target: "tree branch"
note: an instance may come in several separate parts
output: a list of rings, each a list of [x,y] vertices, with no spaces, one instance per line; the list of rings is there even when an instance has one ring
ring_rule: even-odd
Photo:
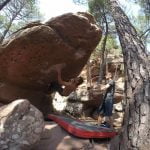
[[[1,4],[0,5],[0,10],[1,10],[12,0],[6,0]]]
[[[150,28],[148,29],[141,34],[140,37],[141,39],[146,33],[150,32]]]

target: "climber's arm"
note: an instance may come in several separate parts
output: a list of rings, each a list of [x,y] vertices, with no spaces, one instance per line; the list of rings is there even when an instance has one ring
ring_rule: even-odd
[[[114,84],[115,84],[115,81],[111,80],[110,79],[109,83],[103,86],[101,86],[101,89],[102,91],[105,90]]]
[[[108,84],[101,86],[100,90],[103,91],[107,89],[110,85]]]
[[[52,71],[53,70],[57,71],[57,77],[58,83],[61,85],[68,86],[72,83],[68,82],[67,82],[63,80],[62,79],[62,73],[61,75],[62,71],[62,69],[67,65],[64,63],[60,63],[62,64],[58,64],[51,66],[50,70]]]
[[[60,85],[69,86],[70,86],[71,82],[67,82],[63,80],[62,81],[61,73],[61,69],[58,68],[57,70],[58,76],[57,80],[58,78],[58,82]]]

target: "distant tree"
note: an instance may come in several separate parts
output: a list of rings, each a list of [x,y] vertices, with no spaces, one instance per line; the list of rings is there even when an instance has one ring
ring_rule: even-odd
[[[103,36],[103,37],[100,44],[101,44],[100,48],[100,52],[101,58],[99,77],[98,83],[101,83],[104,77],[106,68],[105,69],[106,64],[107,50],[108,52],[107,45],[108,39],[108,35],[112,34],[116,33],[115,32],[112,21],[113,21],[112,18],[109,13],[108,10],[107,0],[90,0],[89,2],[88,0],[89,12],[93,14],[97,22],[100,26],[102,28]]]
[[[146,45],[150,44],[150,24],[146,22],[148,22],[148,21],[146,17],[142,15],[139,15],[137,20],[136,23],[136,29],[137,29],[141,39],[143,40],[145,46],[148,46]]]
[[[0,10],[1,10],[12,0],[4,0],[6,1],[1,1],[0,4]]]
[[[137,6],[138,5],[140,6],[140,10],[138,14],[138,16],[132,16],[132,22],[134,25],[136,29],[137,30],[140,37],[143,41],[147,49],[148,44],[150,44],[150,1],[148,0],[127,0],[133,2],[133,6],[135,2]]]
[[[150,22],[150,1],[148,0],[131,0],[137,3],[139,3],[139,5],[140,5],[142,10],[147,18],[147,20],[149,20]]]
[[[116,35],[109,34],[108,37],[106,47],[109,53],[115,54],[113,52],[114,50],[117,51],[118,56],[120,53],[121,55],[121,52],[119,48],[119,46],[116,39]]]
[[[0,17],[0,22],[2,23],[0,27],[0,43],[2,43],[2,42],[5,38],[6,37],[16,30],[22,23],[22,25],[27,23],[30,22],[32,21],[30,20],[37,20],[40,16],[39,12],[37,7],[36,0],[11,0],[4,8],[1,12]]]
[[[108,12],[107,14],[107,9],[104,7],[108,5],[105,5],[106,1],[104,0],[90,0],[92,1],[88,1],[89,10],[94,16],[97,22],[101,27],[103,32],[103,36],[105,37],[102,38],[101,47],[101,52],[100,50],[101,58],[100,67],[99,78],[98,82],[101,83],[104,76],[104,70],[105,70],[104,68],[106,64],[106,45],[108,34],[109,27],[108,24],[107,16]]]

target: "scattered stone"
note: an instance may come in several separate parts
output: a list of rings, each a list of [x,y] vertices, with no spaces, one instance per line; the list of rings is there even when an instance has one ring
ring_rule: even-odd
[[[122,112],[124,111],[123,103],[121,101],[120,103],[114,104],[115,110],[115,111]]]
[[[15,150],[27,150],[31,148],[35,143],[39,141],[44,128],[44,121],[42,113],[32,105],[31,105],[29,101],[24,99],[18,99],[20,100],[16,100],[9,104],[4,106],[0,107],[0,150],[6,150],[4,149]]]

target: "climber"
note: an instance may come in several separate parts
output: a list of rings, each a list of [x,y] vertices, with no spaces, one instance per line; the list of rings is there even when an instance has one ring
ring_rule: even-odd
[[[54,66],[53,65],[52,70],[56,70],[57,72],[57,80],[59,81],[55,82],[57,81],[51,82],[51,84],[49,86],[49,90],[52,94],[52,92],[57,92],[55,91],[59,92],[59,94],[63,96],[67,96],[73,92],[74,91],[75,91],[78,86],[83,83],[83,78],[81,77],[74,78],[67,82],[68,81],[63,81],[61,75],[61,71],[63,67],[64,69],[65,64],[59,64]],[[64,89],[63,87],[64,85]]]
[[[107,84],[102,88],[100,89],[102,90],[106,90],[105,94],[104,95],[102,104],[99,106],[98,111],[98,125],[102,126],[103,127],[113,128],[113,121],[112,114],[113,108],[114,98],[115,86],[115,82],[116,81],[112,80],[112,75],[111,73],[107,73],[106,78],[108,80],[109,80],[108,84]],[[102,124],[102,120],[104,119],[104,121]]]

